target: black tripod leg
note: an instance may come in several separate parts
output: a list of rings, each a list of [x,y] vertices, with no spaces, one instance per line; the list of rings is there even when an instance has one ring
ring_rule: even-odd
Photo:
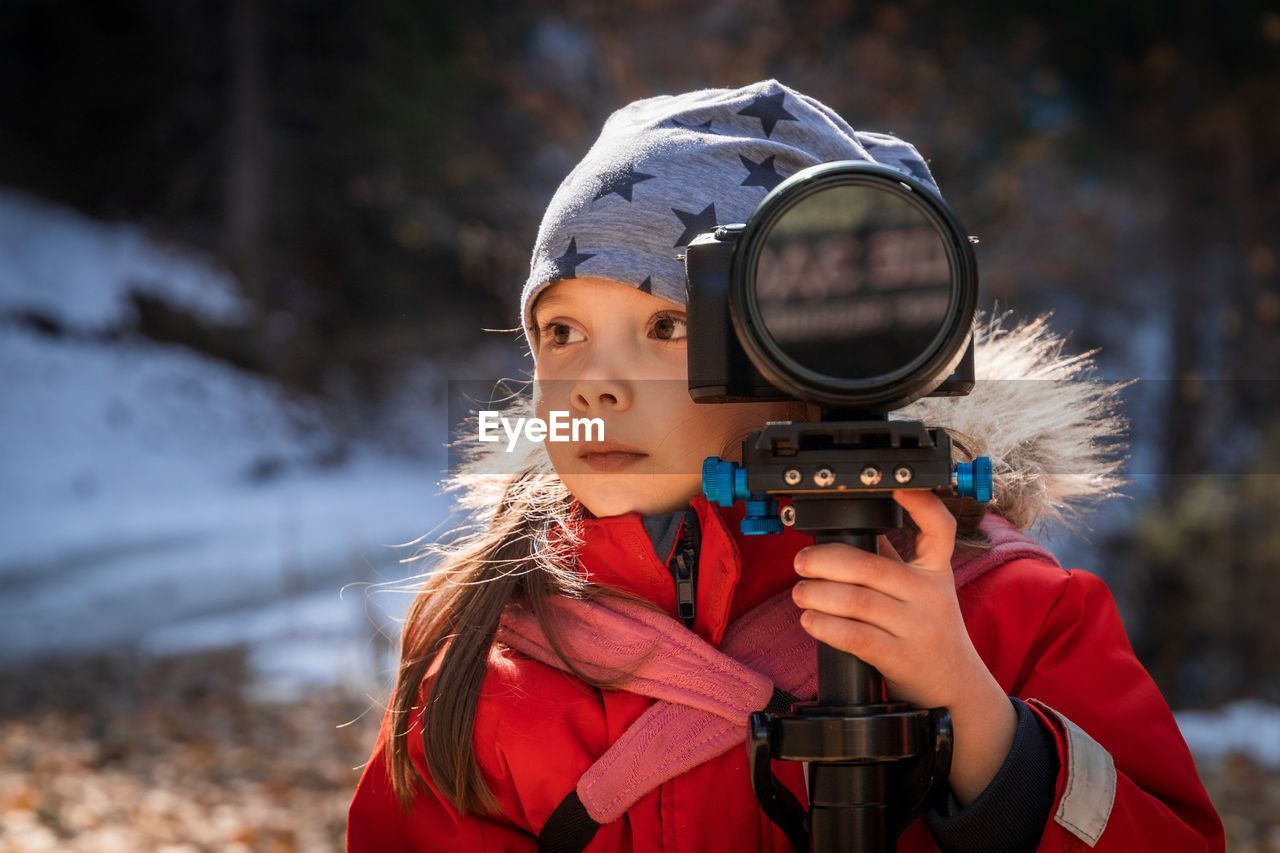
[[[809,853],[809,825],[808,814],[795,797],[773,774],[771,764],[772,754],[770,733],[771,727],[770,715],[766,712],[754,712],[749,716],[748,751],[749,772],[756,796],[767,816],[786,833],[794,849],[799,853]]]
[[[932,747],[912,762],[900,764],[896,769],[895,787],[906,795],[915,797],[910,805],[903,809],[891,809],[891,830],[893,839],[900,837],[927,809],[938,795],[944,790],[950,773],[953,745],[951,717],[947,708],[935,708],[930,711],[928,736],[923,740]]]

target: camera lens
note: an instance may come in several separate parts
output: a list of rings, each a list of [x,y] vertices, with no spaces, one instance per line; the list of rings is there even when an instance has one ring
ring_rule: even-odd
[[[976,263],[961,227],[937,194],[889,167],[853,161],[815,166],[789,178],[768,195],[746,226],[730,289],[730,311],[738,338],[757,369],[774,384],[798,398],[885,411],[929,393],[954,369],[967,342],[976,298]]]

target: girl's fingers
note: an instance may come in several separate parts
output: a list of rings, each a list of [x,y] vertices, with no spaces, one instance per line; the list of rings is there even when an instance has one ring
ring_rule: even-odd
[[[875,626],[894,636],[901,636],[904,632],[902,625],[904,614],[904,602],[878,591],[864,586],[832,581],[811,579],[797,583],[792,590],[793,601],[801,608],[821,612],[829,615],[858,620]]]
[[[920,529],[916,539],[914,566],[941,571],[950,571],[955,542],[956,520],[939,497],[930,490],[922,489],[899,489],[892,492],[893,496]]]
[[[902,562],[843,543],[825,543],[808,546],[796,553],[794,564],[795,570],[802,576],[864,586],[900,600],[907,600],[909,596],[909,577]]]
[[[862,622],[813,611],[805,611],[801,616],[801,623],[805,630],[818,641],[852,654],[874,665],[891,660],[898,641],[895,637],[878,627]]]

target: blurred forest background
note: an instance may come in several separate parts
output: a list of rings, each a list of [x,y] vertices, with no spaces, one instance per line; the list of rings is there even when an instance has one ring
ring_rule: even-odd
[[[1103,575],[1117,594],[1135,648],[1177,713],[1237,850],[1280,849],[1280,525],[1280,51],[1280,11],[1273,3],[1089,2],[1062,4],[746,0],[692,5],[650,0],[503,3],[298,0],[10,0],[0,7],[0,473],[7,486],[0,539],[0,849],[341,849],[346,805],[372,744],[390,682],[403,595],[378,598],[368,585],[406,577],[401,544],[437,529],[450,510],[434,488],[443,471],[444,384],[451,379],[524,375],[520,332],[511,330],[541,210],[613,110],[638,97],[775,78],[832,106],[856,128],[891,132],[915,143],[978,246],[983,310],[1011,308],[1021,318],[1048,310],[1074,353],[1096,348],[1105,379],[1140,378],[1125,394],[1133,426],[1129,498],[1101,506],[1086,530],[1052,534],[1062,562]]]

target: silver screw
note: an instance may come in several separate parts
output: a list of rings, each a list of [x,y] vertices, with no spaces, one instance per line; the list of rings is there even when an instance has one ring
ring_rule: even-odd
[[[830,468],[824,467],[817,470],[814,475],[814,483],[820,487],[827,487],[834,483],[835,479],[835,474]]]
[[[786,484],[791,486],[798,485],[802,480],[802,473],[799,468],[791,467],[784,472],[784,480]]]
[[[902,484],[908,483],[912,480],[913,474],[911,468],[905,465],[900,465],[895,469],[894,476],[897,483]]]
[[[882,472],[877,468],[873,466],[868,466],[861,471],[860,480],[864,485],[871,486],[878,484],[882,478]]]
[[[781,508],[780,513],[780,518],[783,525],[789,527],[794,525],[796,521],[796,512],[794,506],[788,505]]]

